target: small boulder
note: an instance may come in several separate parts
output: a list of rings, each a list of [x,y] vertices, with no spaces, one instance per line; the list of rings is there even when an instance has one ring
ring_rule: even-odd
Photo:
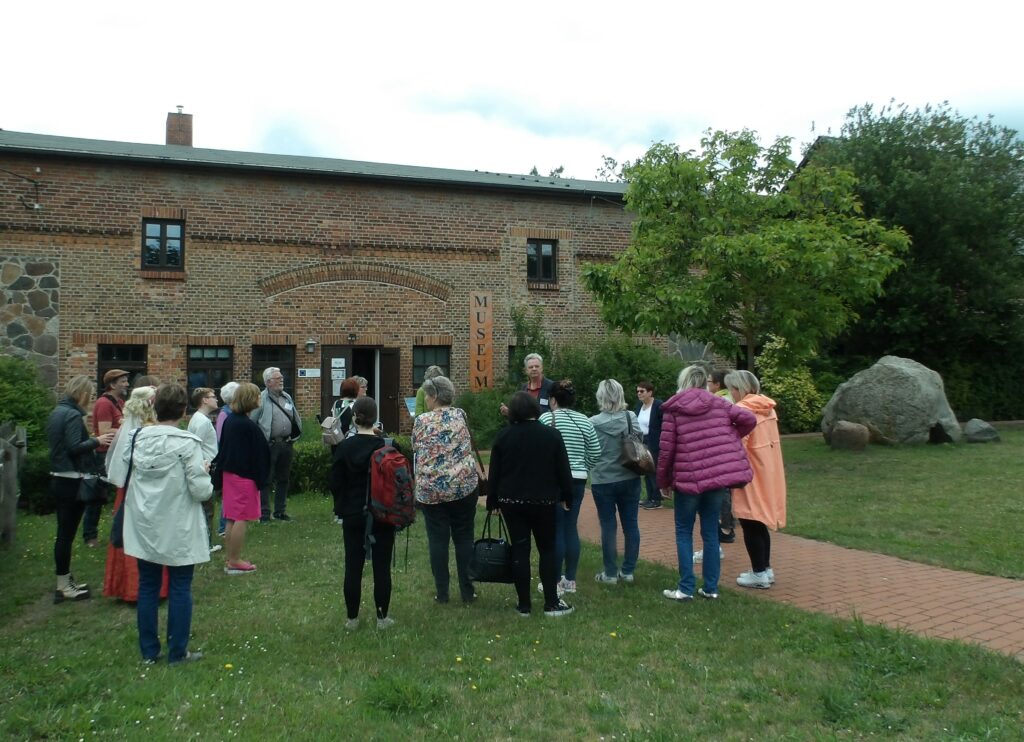
[[[999,441],[1000,437],[998,431],[988,423],[978,418],[973,418],[965,423],[963,427],[964,437],[967,442],[972,443],[984,443],[988,442]]]
[[[842,450],[861,451],[865,449],[870,441],[871,435],[867,426],[843,420],[839,420],[833,428],[829,442],[832,449]]]

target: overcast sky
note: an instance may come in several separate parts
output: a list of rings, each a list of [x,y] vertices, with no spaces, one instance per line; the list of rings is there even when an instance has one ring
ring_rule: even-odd
[[[732,2],[515,2],[275,2],[64,2],[5,3],[1,52],[5,73],[0,90],[0,129],[120,141],[163,143],[166,113],[179,105],[194,116],[194,146],[515,173],[565,166],[565,175],[592,180],[604,156],[633,160],[659,139],[695,149],[704,129],[755,129],[766,143],[783,134],[795,138],[797,149],[828,130],[838,133],[851,106],[897,100],[916,107],[947,100],[964,115],[994,115],[996,123],[1024,130],[1024,78],[1021,57],[1024,5],[1017,0],[959,2],[740,0]]]

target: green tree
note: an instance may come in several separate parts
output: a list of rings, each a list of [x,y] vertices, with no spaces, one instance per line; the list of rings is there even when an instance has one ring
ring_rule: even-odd
[[[838,339],[833,353],[849,358],[857,368],[887,352],[910,357],[940,372],[946,381],[951,403],[961,416],[1008,414],[1007,404],[1017,404],[1015,415],[1024,414],[1024,401],[1001,399],[992,390],[1024,376],[1024,144],[1016,132],[991,121],[964,118],[946,104],[917,110],[893,103],[878,110],[869,105],[850,110],[840,138],[823,141],[808,154],[811,160],[822,165],[849,167],[858,177],[857,192],[867,215],[907,230],[913,241],[902,268],[887,277],[884,296],[876,303],[860,307],[861,318]]]
[[[543,327],[544,311],[542,306],[510,306],[510,317],[516,345],[509,356],[508,379],[517,388],[522,382],[525,356],[531,353],[538,353],[544,360],[547,367],[551,365],[552,346]]]
[[[797,169],[789,156],[791,140],[783,137],[764,149],[753,132],[745,130],[737,133],[707,132],[700,153],[681,152],[673,145],[658,142],[638,161],[624,165],[627,208],[635,214],[631,244],[615,263],[586,266],[583,275],[609,325],[629,331],[674,333],[711,342],[719,353],[736,353],[742,343],[746,347],[748,367],[753,368],[755,351],[771,334],[781,337],[796,358],[811,354],[821,342],[842,330],[854,315],[853,306],[878,295],[883,279],[897,267],[908,242],[902,231],[863,217],[854,190],[855,180],[847,170],[814,166]]]

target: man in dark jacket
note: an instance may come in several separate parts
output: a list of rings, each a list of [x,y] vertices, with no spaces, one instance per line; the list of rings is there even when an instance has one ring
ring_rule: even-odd
[[[549,401],[551,390],[555,382],[544,376],[543,363],[542,357],[536,353],[529,353],[524,360],[524,368],[527,378],[527,382],[521,386],[519,390],[530,394],[538,404],[542,413],[550,411]],[[501,414],[508,416],[508,407],[502,403],[501,408]]]
[[[662,424],[662,400],[654,398],[654,386],[648,381],[642,381],[637,384],[636,390],[638,402],[634,412],[638,419],[643,435],[643,441],[651,453],[656,467],[658,458],[660,436]],[[644,477],[648,497],[639,506],[647,509],[656,509],[662,506],[662,495],[655,482],[655,476],[652,472]]]

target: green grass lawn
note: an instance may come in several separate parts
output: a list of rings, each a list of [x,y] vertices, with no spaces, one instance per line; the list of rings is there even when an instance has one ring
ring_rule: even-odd
[[[861,453],[833,451],[819,437],[784,440],[783,447],[788,486],[788,533],[955,569],[1014,578],[1024,577],[1024,427],[1002,426],[1000,443],[907,447],[900,448],[873,446]]]
[[[386,633],[365,625],[351,635],[343,630],[341,529],[331,523],[328,499],[301,496],[288,507],[298,522],[252,528],[246,555],[260,566],[255,576],[225,577],[219,559],[196,570],[192,649],[203,649],[206,659],[186,667],[141,666],[132,607],[101,598],[78,604],[51,604],[53,517],[22,517],[18,547],[0,555],[0,737],[12,739],[126,738],[155,740],[210,739],[547,739],[829,739],[874,736],[901,739],[1022,739],[1024,678],[1019,662],[973,646],[927,640],[884,629],[810,614],[725,589],[719,602],[669,603],[659,593],[676,582],[672,570],[641,564],[635,584],[610,587],[582,580],[572,616],[553,621],[536,612],[526,621],[515,616],[512,586],[481,584],[476,605],[435,605],[421,523],[412,528],[408,570],[404,571],[405,538],[400,539],[392,614],[398,623]],[[102,582],[103,552],[76,547],[74,572],[95,587]],[[600,566],[599,551],[587,546],[579,574],[594,574]],[[369,573],[364,586],[364,616],[372,616]],[[801,462],[800,446],[791,446],[794,464]]]

